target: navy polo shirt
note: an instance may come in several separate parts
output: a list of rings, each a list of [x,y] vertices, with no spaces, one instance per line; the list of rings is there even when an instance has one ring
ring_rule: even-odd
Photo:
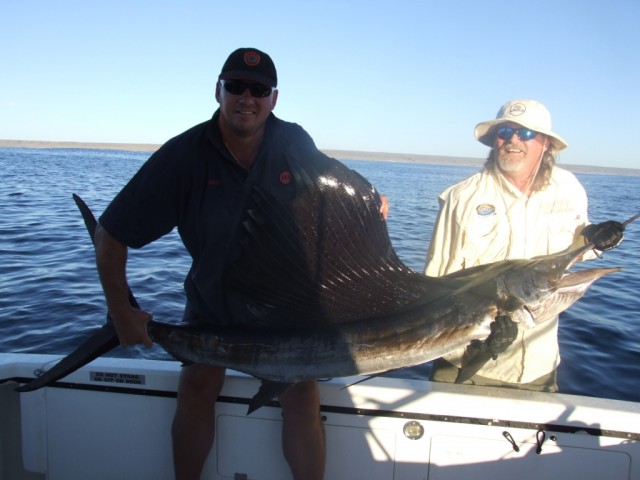
[[[241,223],[247,209],[251,207],[251,187],[255,185],[274,196],[285,201],[295,196],[295,187],[289,180],[289,161],[296,161],[283,153],[293,145],[297,151],[317,150],[311,137],[297,124],[282,121],[271,114],[266,123],[264,139],[252,168],[248,171],[236,162],[222,141],[218,125],[219,110],[215,112],[211,120],[198,125],[171,139],[153,154],[115,198],[100,217],[99,222],[113,237],[128,247],[139,248],[172,231],[175,226],[193,261],[184,283],[189,308],[198,318],[223,324],[230,323],[232,315],[229,296],[223,293],[222,279],[225,266],[240,255],[239,237],[242,233]]]

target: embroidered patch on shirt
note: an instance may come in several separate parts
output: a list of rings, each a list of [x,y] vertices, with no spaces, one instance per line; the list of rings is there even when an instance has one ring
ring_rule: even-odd
[[[280,182],[285,185],[287,185],[291,182],[292,178],[291,173],[288,171],[284,171],[280,174],[279,178]]]
[[[476,211],[479,216],[483,216],[494,215],[495,213],[495,208],[493,205],[484,203],[486,204],[481,204],[476,207]]]

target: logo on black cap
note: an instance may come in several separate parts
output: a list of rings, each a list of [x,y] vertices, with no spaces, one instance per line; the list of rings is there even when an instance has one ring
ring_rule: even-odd
[[[253,51],[250,51],[245,53],[243,58],[245,64],[251,67],[253,67],[257,66],[260,62],[261,58],[259,54],[258,53]]]

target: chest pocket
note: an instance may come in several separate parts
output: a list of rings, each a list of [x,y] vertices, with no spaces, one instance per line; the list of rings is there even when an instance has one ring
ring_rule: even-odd
[[[481,215],[477,211],[473,211],[463,226],[462,254],[465,268],[505,258],[507,254],[510,239],[508,222],[504,214],[500,212],[494,212],[489,214]]]

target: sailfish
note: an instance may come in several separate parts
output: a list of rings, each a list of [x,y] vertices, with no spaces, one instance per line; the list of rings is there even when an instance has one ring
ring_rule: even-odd
[[[361,175],[322,153],[305,154],[304,161],[289,162],[296,191],[294,198],[285,202],[254,186],[252,193],[253,201],[244,218],[241,239],[243,254],[230,265],[223,282],[227,293],[241,298],[245,309],[237,326],[197,326],[149,320],[148,335],[179,361],[225,367],[255,376],[263,383],[249,406],[249,413],[266,404],[292,384],[306,380],[361,375],[368,376],[422,364],[472,343],[481,347],[496,331],[497,321],[504,318],[532,329],[573,305],[596,280],[621,268],[597,268],[568,273],[569,269],[593,244],[574,250],[522,260],[506,260],[464,270],[442,277],[427,277],[406,266],[395,252],[380,210],[381,201],[377,190]],[[26,392],[49,385],[118,345],[118,340],[110,320],[52,368],[16,390]],[[97,222],[87,205],[73,194],[92,239]],[[130,304],[139,309],[138,302],[130,291]],[[480,365],[489,358],[483,354],[477,356]]]

